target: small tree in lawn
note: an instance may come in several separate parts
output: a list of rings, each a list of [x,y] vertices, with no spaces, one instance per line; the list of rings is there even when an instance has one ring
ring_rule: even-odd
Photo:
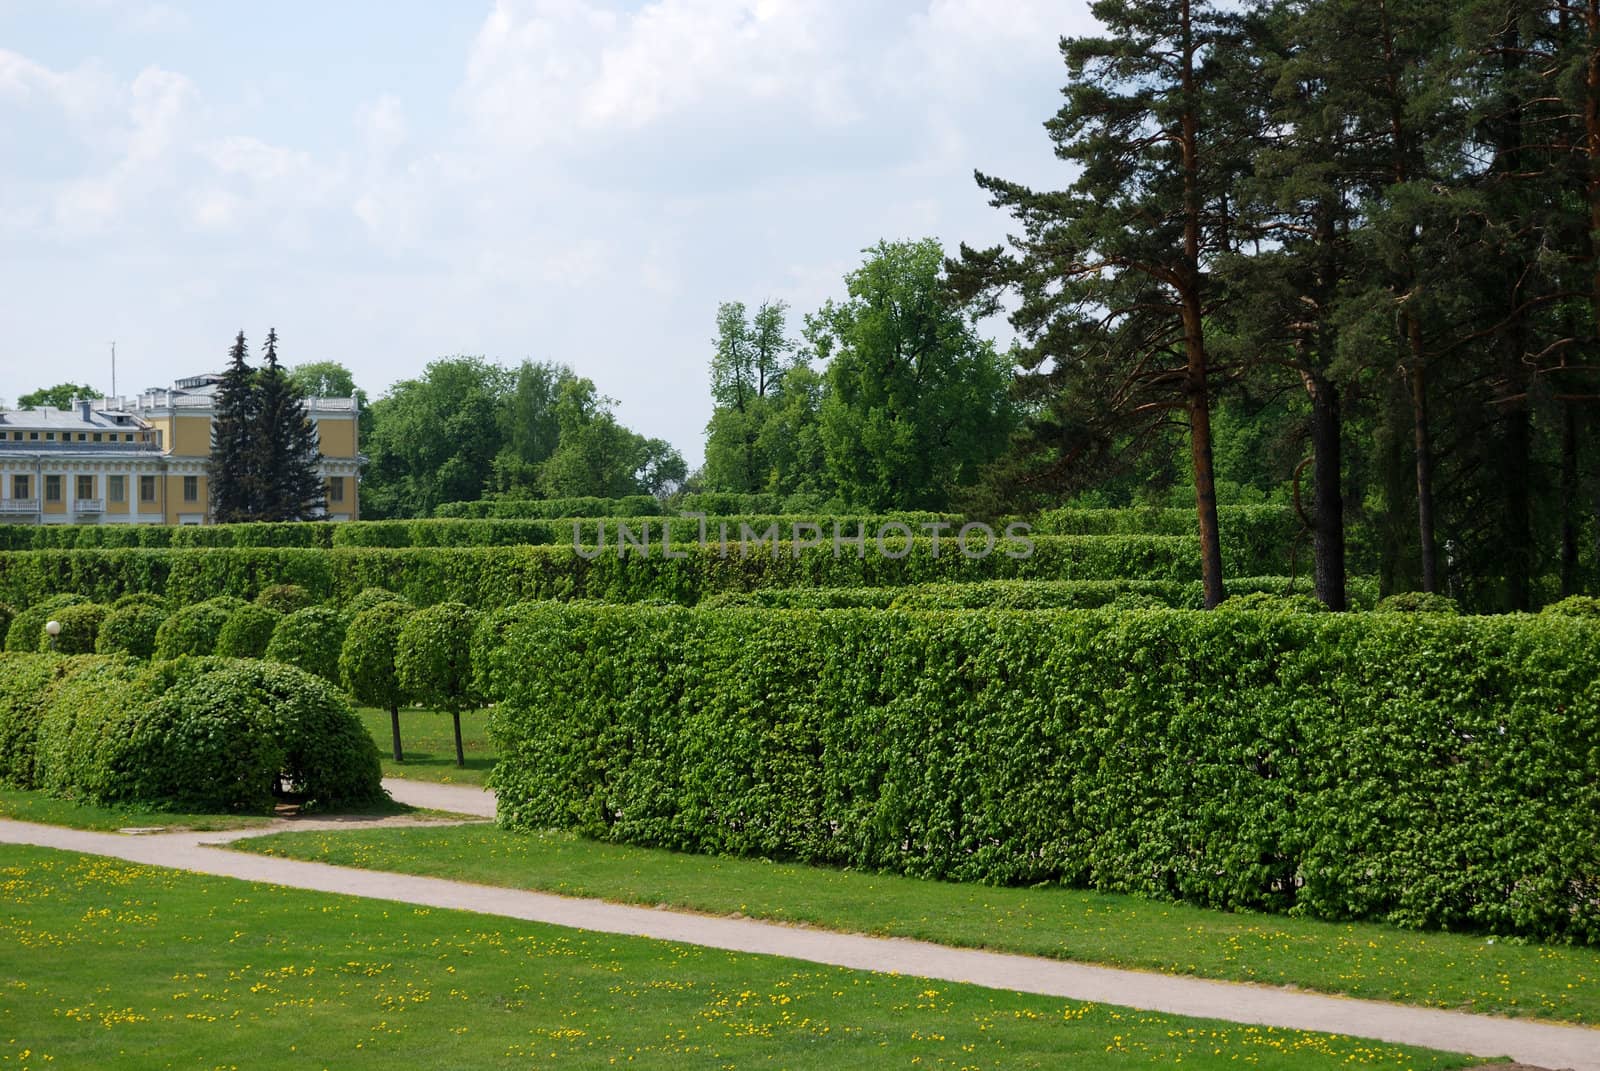
[[[396,666],[400,684],[408,694],[440,711],[447,711],[452,715],[458,766],[465,766],[459,715],[470,701],[472,677],[469,642],[481,615],[462,603],[442,603],[415,612],[406,619],[399,633],[396,654]]]
[[[391,716],[393,755],[395,762],[404,762],[398,708],[410,698],[397,673],[397,650],[402,627],[415,610],[407,604],[396,601],[381,604],[357,614],[349,626],[339,658],[340,675],[344,687],[358,702],[388,710]]]

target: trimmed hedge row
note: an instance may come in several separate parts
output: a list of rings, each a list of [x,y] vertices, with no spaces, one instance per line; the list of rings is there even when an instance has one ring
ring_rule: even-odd
[[[968,609],[1042,610],[1047,609],[1092,609],[1101,607],[1202,609],[1203,588],[1200,582],[1121,580],[1016,581],[998,580],[965,584],[926,584],[895,588],[775,588],[712,595],[699,605],[707,607],[759,607],[771,609],[837,609],[856,608],[941,610]],[[1226,587],[1231,599],[1260,594],[1279,601],[1295,591],[1297,597],[1306,597],[1308,581],[1282,577],[1251,577],[1226,580]],[[1377,578],[1352,578],[1347,586],[1352,609],[1371,609],[1378,602]]]
[[[629,517],[662,515],[666,512],[662,502],[653,496],[642,495],[617,498],[575,497],[538,500],[514,499],[493,499],[476,501],[443,503],[434,509],[434,516],[441,518],[516,518],[547,519],[569,517]]]
[[[511,829],[569,828],[608,840],[703,852],[786,858],[938,878],[1012,884],[1052,882],[1223,906],[1600,943],[1600,625],[1563,615],[1468,618],[1437,615],[1074,611],[1054,613],[716,610],[547,603],[500,611],[477,632],[478,685],[499,701],[489,727],[501,755],[490,782],[499,794],[499,822]]]
[[[376,749],[357,716],[335,688],[292,667],[263,662],[207,658],[148,663],[110,656],[0,655],[0,782],[99,803],[137,803],[181,809],[262,812],[270,809],[281,777],[309,807],[368,806],[385,799]]]
[[[303,587],[316,602],[344,601],[366,587],[384,587],[421,606],[450,600],[485,608],[544,598],[587,598],[626,602],[659,600],[692,605],[711,593],[776,587],[857,587],[1009,579],[1124,579],[1186,581],[1198,579],[1198,541],[1189,537],[1033,537],[1031,557],[1012,557],[1022,546],[1000,542],[986,558],[964,558],[947,536],[936,556],[930,539],[914,539],[903,557],[883,557],[871,543],[864,558],[848,543],[836,558],[831,543],[791,553],[789,547],[755,546],[746,558],[737,547],[686,545],[669,560],[655,543],[648,558],[610,548],[593,557],[570,546],[458,548],[228,548],[178,550],[138,549],[19,552],[0,556],[0,600],[26,606],[50,594],[68,592],[105,602],[131,592],[158,592],[177,605],[224,594],[250,598],[269,586],[290,583]],[[1230,554],[1224,564],[1230,574],[1249,576],[1270,573],[1240,555]]]

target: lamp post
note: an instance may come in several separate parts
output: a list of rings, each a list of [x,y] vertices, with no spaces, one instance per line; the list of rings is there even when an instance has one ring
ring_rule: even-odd
[[[56,651],[57,647],[57,639],[61,630],[61,625],[59,621],[51,620],[45,624],[45,630],[49,637],[50,649],[52,653]]]

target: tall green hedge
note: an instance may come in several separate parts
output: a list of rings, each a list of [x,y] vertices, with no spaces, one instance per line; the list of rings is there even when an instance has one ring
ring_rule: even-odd
[[[954,612],[701,610],[568,603],[504,610],[478,632],[477,678],[499,701],[490,725],[501,756],[493,775],[501,823],[516,830],[566,826],[603,839],[704,852],[762,855],[957,880],[1018,884],[1052,882],[1181,899],[1208,905],[1600,942],[1600,627],[1578,618],[1171,611]]]
[[[947,534],[936,557],[930,538],[916,538],[901,558],[882,555],[869,537],[865,554],[844,540],[836,557],[829,532],[823,544],[792,553],[789,543],[737,546],[674,546],[670,560],[656,541],[648,558],[611,547],[598,554],[569,546],[394,548],[215,548],[211,549],[38,551],[0,555],[0,599],[26,605],[50,593],[73,592],[105,602],[132,591],[160,592],[175,603],[194,602],[221,593],[250,598],[268,586],[291,583],[305,587],[317,601],[345,601],[365,587],[385,587],[420,605],[456,600],[484,608],[543,598],[592,598],[620,601],[664,600],[690,605],[713,593],[776,587],[861,587],[1015,579],[1122,579],[1188,581],[1198,580],[1198,540],[1183,536],[1033,536],[1031,557],[1010,557],[1005,551],[1022,552],[1021,544],[999,544],[986,558],[963,558]],[[1224,559],[1229,575],[1256,576],[1274,573],[1239,548]],[[885,544],[890,553],[900,554],[903,544],[891,536]]]

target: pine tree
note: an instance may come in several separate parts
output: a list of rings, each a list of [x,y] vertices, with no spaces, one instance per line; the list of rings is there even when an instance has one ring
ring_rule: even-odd
[[[253,450],[260,476],[261,496],[257,519],[276,521],[309,520],[325,515],[326,509],[325,489],[317,470],[320,453],[314,425],[305,409],[305,398],[278,364],[276,331],[268,331],[264,361],[257,377],[258,405]]]
[[[256,396],[255,371],[246,363],[247,347],[244,333],[240,331],[229,353],[230,362],[215,395],[215,411],[211,428],[211,454],[206,464],[212,517],[217,524],[255,519],[259,511],[259,482],[254,465],[253,439],[256,419]]]
[[[1206,607],[1216,607],[1224,597],[1210,422],[1213,369],[1206,329],[1223,296],[1211,277],[1214,259],[1230,246],[1231,192],[1244,161],[1244,140],[1234,128],[1238,95],[1228,81],[1241,61],[1237,17],[1215,0],[1099,0],[1091,7],[1107,36],[1064,39],[1061,48],[1070,73],[1063,107],[1046,125],[1060,157],[1082,167],[1067,191],[1040,191],[979,173],[977,179],[996,207],[1008,208],[1023,226],[1013,251],[964,249],[950,273],[961,296],[989,295],[985,311],[999,311],[998,292],[1014,289],[1020,300],[1010,319],[1021,335],[1017,355],[1025,370],[1017,386],[1033,414],[1016,443],[1034,458],[1016,478],[1022,485],[1070,487],[1120,453],[1145,447],[1176,425],[1188,430]]]

